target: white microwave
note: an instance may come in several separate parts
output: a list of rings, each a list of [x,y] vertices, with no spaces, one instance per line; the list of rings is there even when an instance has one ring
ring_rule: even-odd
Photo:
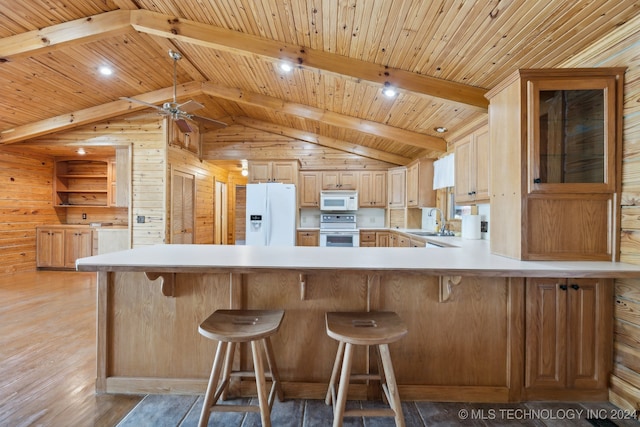
[[[354,211],[358,210],[358,195],[357,191],[334,190],[335,191],[321,191],[320,196],[320,211]]]

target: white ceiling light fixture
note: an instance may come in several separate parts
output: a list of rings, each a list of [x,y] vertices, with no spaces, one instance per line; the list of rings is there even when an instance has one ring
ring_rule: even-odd
[[[241,162],[241,167],[242,167],[241,171],[241,175],[246,177],[247,176],[248,176],[248,161],[243,159]]]
[[[79,147],[77,151],[76,151],[78,155],[85,155],[86,153],[86,151],[81,147],[80,149]]]
[[[385,82],[384,87],[382,91],[383,94],[388,97],[394,97],[397,95],[397,91],[389,82]]]
[[[293,67],[291,63],[284,61],[283,61],[279,63],[279,66],[280,70],[286,73],[288,73],[292,71],[293,69]]]
[[[105,76],[109,76],[113,74],[113,70],[110,67],[106,66],[103,66],[99,67],[99,72],[100,74]]]
[[[437,127],[435,127],[434,130],[439,133],[444,133],[448,131],[449,130],[445,127],[441,126]]]

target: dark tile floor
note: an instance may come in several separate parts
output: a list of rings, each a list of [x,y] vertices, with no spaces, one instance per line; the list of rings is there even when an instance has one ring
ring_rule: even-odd
[[[531,402],[515,404],[483,404],[428,402],[418,401],[414,402],[403,402],[403,410],[407,427],[438,426],[579,426],[640,426],[633,416],[607,402],[571,403],[545,402]],[[147,395],[118,425],[118,427],[177,427],[196,426],[202,405],[203,396],[167,395]],[[271,418],[273,427],[305,427],[330,426],[332,422],[332,409],[320,400],[298,400],[274,402]],[[233,413],[213,412],[209,421],[209,426],[239,427],[260,426],[259,413]],[[344,427],[383,427],[395,425],[393,418],[380,417],[366,418],[345,418]],[[358,401],[348,401],[348,407],[359,406],[381,406],[382,402]],[[232,399],[227,403],[235,403]]]

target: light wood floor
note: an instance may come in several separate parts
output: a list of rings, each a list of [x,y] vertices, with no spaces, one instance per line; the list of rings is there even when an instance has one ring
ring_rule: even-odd
[[[95,395],[96,352],[96,302],[95,273],[44,272],[23,273],[0,277],[0,426],[114,426],[143,398],[136,396]]]

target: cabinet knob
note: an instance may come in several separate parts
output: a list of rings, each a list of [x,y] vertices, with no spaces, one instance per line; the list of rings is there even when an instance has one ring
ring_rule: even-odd
[[[566,286],[568,285],[560,285],[560,289],[564,291],[566,291],[568,287]]]
[[[577,290],[581,287],[579,285],[574,283],[575,284],[571,284],[571,288],[575,290]]]
[[[536,184],[540,184],[542,182],[540,178],[536,178],[532,181]]]

